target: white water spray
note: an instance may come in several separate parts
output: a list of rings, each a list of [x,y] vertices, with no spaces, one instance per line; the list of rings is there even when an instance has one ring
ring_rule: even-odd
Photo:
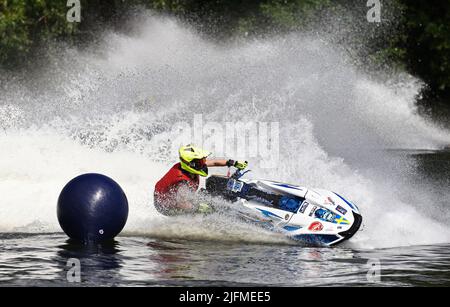
[[[119,183],[126,193],[130,204],[129,218],[124,232],[166,237],[174,236],[211,238],[206,221],[194,223],[185,219],[168,220],[161,217],[152,206],[153,186],[176,160],[176,148],[171,141],[177,137],[171,126],[180,121],[191,121],[195,113],[217,123],[244,121],[279,122],[280,161],[275,169],[253,168],[253,176],[338,191],[358,204],[362,210],[366,227],[352,241],[355,246],[375,247],[450,242],[450,231],[447,226],[421,215],[397,194],[410,192],[410,187],[395,183],[388,167],[383,168],[385,179],[372,172],[373,165],[386,160],[385,148],[421,148],[436,149],[450,142],[450,133],[435,126],[417,114],[413,98],[419,91],[418,81],[410,77],[395,86],[375,81],[351,65],[339,49],[315,37],[299,34],[259,41],[246,41],[223,47],[209,42],[172,20],[152,17],[142,24],[134,37],[110,33],[96,53],[65,50],[64,56],[55,58],[55,65],[41,74],[38,79],[16,82],[4,78],[0,100],[0,193],[2,200],[0,215],[0,231],[60,231],[56,217],[56,201],[62,188],[71,178],[85,172],[99,172],[111,177]],[[233,230],[227,225],[216,231],[218,239],[254,241],[255,233],[242,230],[242,225]],[[260,242],[285,242],[282,238],[259,231]],[[254,167],[258,161],[249,161]]]

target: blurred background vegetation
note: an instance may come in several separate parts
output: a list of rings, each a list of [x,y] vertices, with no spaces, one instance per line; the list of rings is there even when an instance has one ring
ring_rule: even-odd
[[[194,25],[198,31],[209,38],[221,42],[242,37],[264,37],[298,31],[322,35],[330,34],[337,44],[344,45],[359,64],[370,64],[370,67],[383,70],[404,70],[422,79],[427,85],[422,92],[421,99],[426,104],[450,107],[450,0],[381,0],[381,23],[368,23],[365,15],[369,9],[366,0],[204,0],[81,0],[81,23],[70,23],[65,19],[68,9],[66,0],[0,0],[0,68],[12,70],[20,69],[34,63],[44,53],[45,47],[54,42],[61,42],[82,48],[92,43],[100,33],[106,29],[118,31],[126,31],[126,20],[146,8],[162,14],[173,16]]]

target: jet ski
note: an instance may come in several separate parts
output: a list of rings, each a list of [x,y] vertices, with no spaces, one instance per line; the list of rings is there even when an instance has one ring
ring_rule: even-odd
[[[322,189],[312,189],[300,186],[266,180],[244,179],[243,175],[249,171],[243,172],[238,170],[231,176],[212,175],[206,179],[206,192],[212,196],[219,197],[233,203],[233,207],[243,219],[284,234],[291,239],[313,246],[334,246],[351,238],[360,228],[362,221],[362,217],[356,205],[337,193]]]

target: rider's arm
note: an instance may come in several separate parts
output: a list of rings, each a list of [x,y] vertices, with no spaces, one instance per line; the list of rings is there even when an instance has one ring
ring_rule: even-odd
[[[230,166],[227,164],[229,160],[221,159],[210,159],[212,160],[207,160],[206,163],[207,167],[222,166]]]
[[[206,163],[207,167],[218,166],[226,166],[230,167],[233,166],[241,170],[247,167],[247,161],[236,161],[231,159],[227,160],[223,159],[210,159],[212,160],[207,160]]]

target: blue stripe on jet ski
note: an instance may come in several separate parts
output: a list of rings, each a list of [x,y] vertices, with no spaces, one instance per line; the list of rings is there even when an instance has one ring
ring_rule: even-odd
[[[288,226],[284,226],[283,228],[288,231],[294,231],[302,228],[303,227],[296,226],[292,226],[286,225]]]
[[[269,211],[264,210],[259,208],[255,208],[261,211],[264,215],[268,217],[273,216],[274,216],[281,219],[283,218]]]
[[[343,200],[345,202],[353,209],[358,210],[353,206],[355,205],[353,205],[348,201],[338,194],[334,192],[333,193]]]
[[[287,184],[282,184],[276,183],[273,185],[276,185],[282,187],[294,189],[299,190],[303,190],[303,189],[298,187],[289,185]]]

